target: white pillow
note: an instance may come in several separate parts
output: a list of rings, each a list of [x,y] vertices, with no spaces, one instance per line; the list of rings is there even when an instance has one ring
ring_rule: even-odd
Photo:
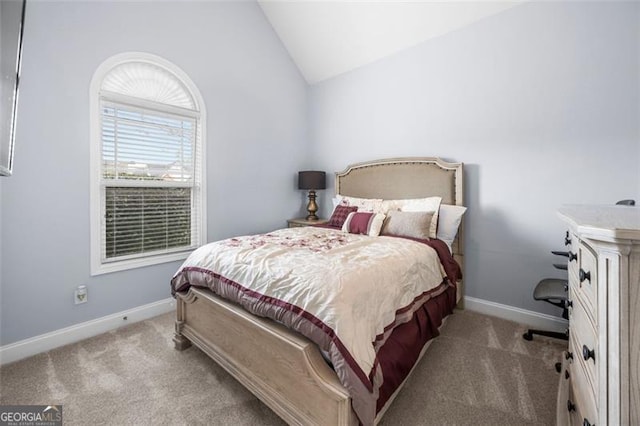
[[[340,205],[342,198],[338,196],[334,197],[332,199],[333,211],[339,205]]]
[[[355,212],[350,212],[343,225],[342,230],[344,232],[359,234],[363,234],[375,237],[379,235],[383,225],[385,217],[385,214],[376,213],[372,214],[366,223],[359,223],[358,225],[352,226],[352,219],[359,217],[356,215],[369,215],[369,213]]]
[[[335,197],[339,199],[339,204],[358,207],[358,212],[363,212],[384,213],[382,206],[382,199],[370,199],[345,196],[339,194]]]
[[[396,200],[384,200],[382,204],[384,214],[393,210],[399,210],[405,212],[432,212],[433,216],[428,231],[429,238],[436,238],[438,222],[438,215],[441,201],[441,197],[427,197],[427,198]]]
[[[439,211],[439,219],[437,231],[437,238],[445,242],[451,252],[453,242],[456,236],[463,216],[467,209],[465,206],[460,206],[441,204]]]

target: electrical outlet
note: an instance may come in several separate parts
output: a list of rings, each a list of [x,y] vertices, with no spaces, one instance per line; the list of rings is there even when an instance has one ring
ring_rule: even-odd
[[[86,303],[88,300],[88,296],[87,289],[85,285],[81,285],[77,287],[77,288],[74,292],[74,302],[75,304],[79,304]]]

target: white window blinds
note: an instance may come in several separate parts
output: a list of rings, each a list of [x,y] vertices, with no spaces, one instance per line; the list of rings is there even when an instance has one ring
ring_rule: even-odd
[[[200,209],[198,196],[199,186],[196,170],[196,161],[198,154],[196,139],[197,126],[196,119],[187,113],[181,114],[135,106],[102,98],[101,103],[101,130],[102,150],[101,191],[104,217],[102,229],[103,240],[102,255],[103,262],[167,253],[193,248],[199,245],[198,213]]]

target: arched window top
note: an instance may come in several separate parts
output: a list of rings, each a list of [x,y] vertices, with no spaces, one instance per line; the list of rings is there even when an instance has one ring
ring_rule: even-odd
[[[107,69],[100,86],[100,91],[116,93],[136,98],[143,99],[196,111],[201,109],[188,87],[184,84],[185,76],[176,75],[176,67],[156,56],[147,54],[149,61],[137,54],[137,57],[133,58],[126,55],[117,55],[111,64],[105,64]]]

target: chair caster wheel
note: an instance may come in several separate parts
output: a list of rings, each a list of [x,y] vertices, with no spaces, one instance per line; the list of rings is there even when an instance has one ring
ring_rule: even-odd
[[[531,332],[528,331],[522,335],[523,339],[528,340],[526,341],[531,341],[533,340],[533,336]]]

